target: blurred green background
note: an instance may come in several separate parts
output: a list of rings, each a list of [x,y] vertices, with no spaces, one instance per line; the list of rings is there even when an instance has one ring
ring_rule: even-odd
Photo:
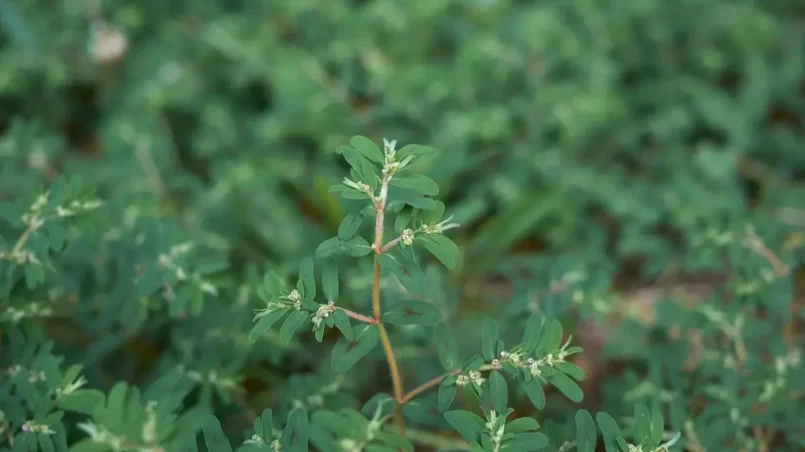
[[[430,145],[442,151],[424,170],[443,188],[439,196],[462,227],[451,234],[462,250],[449,289],[465,310],[497,312],[503,302],[499,278],[529,267],[528,280],[503,289],[517,300],[505,308],[514,313],[529,306],[522,285],[544,287],[575,267],[585,267],[601,277],[592,284],[629,289],[663,278],[704,278],[720,261],[694,251],[713,235],[750,221],[801,243],[805,212],[805,4],[799,0],[541,0],[334,0],[82,1],[0,0],[0,198],[25,205],[58,174],[94,188],[107,205],[92,221],[98,235],[67,234],[75,242],[60,259],[65,278],[40,290],[59,290],[100,310],[79,310],[78,327],[54,323],[52,333],[89,365],[91,381],[101,384],[123,378],[134,381],[158,363],[186,362],[271,378],[258,369],[243,370],[251,349],[244,343],[252,311],[241,308],[228,325],[218,325],[228,302],[243,306],[260,304],[244,289],[269,267],[290,273],[323,240],[335,234],[344,211],[328,189],[349,171],[334,149],[356,135]],[[165,305],[141,299],[131,285],[131,263],[152,260],[160,250],[189,239],[209,254],[229,262],[229,272],[211,276],[225,304],[212,306],[199,321],[176,323],[154,314]],[[208,358],[192,340],[197,331],[235,338],[243,353]],[[350,270],[354,290],[366,289],[365,266]],[[274,347],[263,352],[284,363]],[[111,267],[92,267],[104,258]]]

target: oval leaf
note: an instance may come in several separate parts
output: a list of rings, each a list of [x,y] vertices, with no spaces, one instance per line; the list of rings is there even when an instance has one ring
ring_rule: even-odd
[[[316,289],[314,264],[312,258],[306,258],[300,263],[299,277],[297,284],[297,289],[303,297],[311,300],[315,299]]]
[[[335,260],[331,258],[328,258],[324,260],[322,267],[322,275],[321,277],[322,289],[327,301],[337,302],[339,297],[339,278],[337,265]]]
[[[323,258],[335,255],[345,255],[353,257],[359,257],[364,256],[372,252],[371,246],[366,240],[359,236],[356,236],[346,241],[342,241],[337,237],[333,237],[322,242],[317,248],[315,253],[317,257]]]
[[[424,175],[416,173],[392,177],[390,184],[401,188],[413,190],[424,195],[433,196],[438,195],[439,191],[438,184],[430,178]]]
[[[449,409],[454,399],[457,392],[457,387],[455,384],[455,376],[444,378],[441,382],[438,389],[438,397],[437,404],[439,411],[444,412]]]
[[[496,370],[493,370],[490,374],[489,378],[490,394],[494,409],[498,412],[502,412],[506,409],[508,402],[508,389],[506,381],[503,375]]]
[[[549,440],[547,436],[538,432],[527,432],[517,434],[511,439],[505,442],[501,450],[506,452],[533,451],[542,449],[548,446]]]
[[[347,340],[353,340],[354,336],[354,332],[351,323],[347,314],[341,309],[338,309],[332,313],[335,325],[344,336]]]
[[[458,248],[456,244],[446,237],[440,234],[418,234],[416,237],[416,242],[420,243],[444,265],[451,269],[455,267],[458,253]]]
[[[561,392],[569,399],[574,402],[578,403],[583,400],[583,392],[579,385],[569,377],[563,373],[557,372],[552,376],[550,377],[549,382]]]
[[[431,325],[436,324],[442,320],[441,312],[435,305],[423,301],[411,300],[406,300],[395,304],[386,312],[382,316],[383,322],[400,325]]]
[[[347,214],[340,224],[338,230],[338,238],[344,241],[348,240],[355,236],[362,223],[364,218],[362,212],[352,212]]]
[[[520,380],[521,386],[527,395],[534,407],[540,410],[544,409],[546,401],[544,390],[539,380],[535,378],[528,381]]]
[[[637,404],[634,408],[634,415],[635,417],[633,439],[635,443],[641,443],[649,438],[651,427],[651,422],[649,410],[645,405]]]
[[[595,452],[597,441],[597,433],[594,421],[589,411],[583,410],[578,410],[575,416],[576,432],[576,445],[578,452]]]
[[[444,414],[445,418],[452,427],[468,442],[475,442],[479,440],[481,435],[485,430],[485,423],[480,417],[473,413],[462,410],[454,410]]]
[[[216,417],[212,415],[207,415],[205,420],[202,426],[202,430],[206,446],[209,452],[232,452],[231,446],[228,440],[222,431],[220,423]]]
[[[379,333],[378,328],[374,325],[368,325],[355,337],[351,341],[345,337],[340,338],[333,349],[331,357],[331,363],[333,368],[336,373],[342,373],[347,371],[353,367],[358,361],[373,350],[377,345],[379,341]]]
[[[368,159],[378,163],[383,163],[385,162],[383,151],[371,140],[366,137],[357,135],[351,138],[350,143],[352,146]]]
[[[265,333],[288,312],[286,309],[278,309],[267,314],[261,317],[250,332],[249,337],[250,342],[254,343],[257,339]]]
[[[309,450],[308,431],[308,421],[307,412],[302,407],[297,407],[292,410],[288,416],[286,425],[281,435],[280,442],[283,451],[294,452],[306,452]]]
[[[506,433],[520,433],[528,431],[537,430],[539,427],[539,422],[532,418],[528,417],[522,417],[524,418],[519,418],[506,423],[505,430]]]
[[[433,341],[438,353],[440,362],[445,370],[454,370],[458,368],[458,347],[455,337],[447,324],[440,322],[435,329]]]
[[[596,419],[603,436],[604,441],[607,452],[620,452],[620,447],[618,444],[618,440],[623,438],[619,427],[616,421],[608,414],[604,412],[598,412],[596,415]]]
[[[489,317],[485,317],[482,322],[481,328],[482,352],[483,357],[489,362],[497,357],[495,353],[499,339],[499,333],[497,325],[495,321]]]
[[[288,316],[280,330],[280,340],[284,343],[288,343],[293,336],[296,330],[304,324],[308,317],[308,312],[300,310],[298,311],[294,311]]]

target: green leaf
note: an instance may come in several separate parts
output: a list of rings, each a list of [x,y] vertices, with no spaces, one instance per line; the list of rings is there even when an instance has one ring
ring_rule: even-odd
[[[642,404],[637,404],[634,408],[634,432],[633,436],[634,442],[638,444],[642,443],[649,438],[651,431],[651,417],[648,408]]]
[[[250,332],[249,337],[250,342],[253,343],[261,336],[265,333],[287,313],[288,309],[277,309],[261,317]]]
[[[347,214],[340,224],[338,230],[338,238],[344,241],[348,240],[355,236],[361,225],[364,219],[363,213],[359,212],[351,212]]]
[[[368,159],[381,164],[385,162],[383,151],[371,140],[365,136],[356,135],[351,138],[350,143],[352,146]]]
[[[263,300],[267,302],[271,301],[275,298],[279,297],[282,293],[284,289],[284,285],[282,281],[273,270],[269,270],[264,277],[263,282],[263,287],[267,294],[271,296],[271,298]]]
[[[424,175],[417,173],[401,175],[394,176],[391,180],[390,184],[401,188],[413,190],[424,195],[433,196],[438,195],[439,191],[438,184],[430,178]]]
[[[315,299],[316,292],[316,288],[314,266],[313,260],[310,258],[306,258],[300,263],[299,278],[297,284],[297,289],[301,294],[304,297],[311,300]]]
[[[623,437],[622,436],[620,429],[616,421],[608,414],[604,412],[598,412],[596,415],[596,419],[603,436],[604,441],[607,452],[621,452],[620,447],[618,444],[618,439]]]
[[[575,418],[576,430],[576,446],[578,452],[595,452],[597,444],[597,433],[594,421],[590,413],[587,410],[581,409],[576,412]]]
[[[410,221],[410,215],[405,212],[401,212],[396,215],[394,226],[395,230],[398,234],[402,232],[407,226]]]
[[[230,444],[223,432],[219,421],[214,415],[206,415],[202,428],[205,443],[209,452],[233,452]]]
[[[44,267],[40,264],[31,264],[24,267],[24,274],[26,286],[29,290],[33,290],[41,283],[45,281],[45,271]]]
[[[505,442],[500,450],[503,452],[521,452],[541,450],[549,445],[549,440],[547,436],[538,432],[528,432],[516,434],[512,439]]]
[[[527,345],[525,350],[526,354],[531,354],[539,341],[542,331],[543,317],[540,315],[535,313],[530,315],[526,322],[525,330],[522,339],[522,343]]]
[[[577,381],[583,381],[585,377],[583,369],[577,365],[572,363],[566,362],[559,362],[554,365],[556,369],[566,374],[571,377]]]
[[[96,406],[104,401],[104,394],[100,391],[93,389],[79,389],[69,394],[60,396],[58,399],[56,406],[61,409],[91,415]]]
[[[551,349],[553,340],[555,336],[556,324],[555,319],[546,319],[545,323],[543,324],[540,337],[534,349],[533,353],[539,356],[546,355]]]
[[[425,288],[425,278],[423,273],[416,262],[405,259],[405,253],[395,250],[394,255],[387,253],[383,253],[380,257],[381,269],[394,275],[407,290],[415,295],[423,295]]]
[[[481,327],[482,353],[483,356],[488,362],[498,357],[496,351],[497,345],[500,338],[498,328],[496,322],[492,319],[488,317],[484,317]]]
[[[490,395],[494,409],[498,412],[503,412],[506,408],[508,404],[508,389],[506,381],[503,375],[496,370],[493,370],[489,376]]]
[[[534,407],[540,410],[545,408],[546,399],[544,391],[538,378],[533,378],[528,381],[520,380],[521,387],[522,387]]]
[[[456,376],[451,375],[444,378],[440,383],[438,390],[437,406],[440,412],[444,412],[449,409],[454,399],[457,392],[456,380]]]
[[[539,427],[539,422],[534,419],[530,417],[522,417],[524,418],[519,418],[506,423],[505,430],[506,433],[520,433],[528,431],[537,430]]]
[[[410,144],[405,146],[398,150],[397,155],[397,159],[402,159],[408,155],[412,155],[417,157],[426,156],[430,156],[435,155],[439,153],[439,151],[432,147],[415,144]]]
[[[549,382],[561,392],[569,399],[574,402],[578,403],[583,400],[583,391],[576,382],[563,373],[557,372],[549,378]]]
[[[656,407],[652,411],[652,422],[651,429],[650,442],[649,446],[655,448],[662,442],[663,438],[664,431],[665,425],[664,419],[661,411]]]
[[[482,367],[485,362],[484,358],[479,355],[475,355],[470,358],[462,369],[462,373],[466,374],[467,373],[474,370],[478,370]]]
[[[454,242],[443,235],[439,234],[417,234],[416,242],[420,243],[444,265],[451,269],[455,267],[458,253],[458,247]]]
[[[337,302],[339,297],[339,278],[337,264],[335,260],[331,258],[327,258],[323,262],[321,279],[323,292],[327,300],[330,301]]]
[[[375,437],[379,440],[383,442],[390,446],[394,446],[390,450],[394,452],[404,451],[405,452],[414,452],[414,447],[408,439],[395,433],[387,432],[378,432]]]
[[[376,176],[373,170],[372,165],[361,152],[354,148],[349,146],[342,145],[336,148],[336,152],[342,154],[347,162],[355,171],[364,182],[373,187],[376,185]]]
[[[382,316],[383,321],[387,323],[401,325],[431,325],[436,324],[442,320],[441,312],[438,307],[428,302],[413,300],[406,300],[393,304]]]
[[[448,423],[468,442],[474,442],[479,440],[481,435],[485,430],[485,423],[482,418],[473,413],[462,410],[455,410],[444,413],[444,416]]]
[[[308,421],[307,412],[302,407],[296,407],[289,413],[286,425],[281,435],[280,442],[283,452],[308,452],[309,448],[308,437]]]
[[[350,369],[362,358],[373,350],[377,345],[379,341],[379,333],[378,328],[374,325],[368,325],[351,340],[344,337],[340,338],[334,347],[332,352],[331,359],[333,370],[337,373],[344,373]]]
[[[431,198],[424,197],[418,193],[412,190],[398,189],[394,188],[393,195],[389,195],[391,200],[388,205],[389,208],[396,208],[401,205],[406,204],[418,209],[427,210],[431,210],[438,209],[441,204],[439,201]]]
[[[334,320],[335,325],[344,336],[348,340],[353,340],[354,336],[354,331],[348,316],[342,309],[337,309],[331,314]]]
[[[308,312],[303,310],[299,310],[297,311],[293,311],[287,318],[281,328],[279,336],[281,341],[287,344],[293,336],[296,330],[304,324],[308,317]]]
[[[54,452],[55,448],[52,440],[49,435],[41,433],[36,435],[40,448],[41,452]]]
[[[370,196],[366,193],[347,186],[342,184],[337,184],[330,187],[329,192],[339,192],[341,197],[348,200],[363,200],[370,199]]]
[[[337,236],[326,240],[319,245],[315,252],[316,256],[320,258],[328,257],[339,254],[354,257],[359,257],[364,256],[372,252],[371,246],[366,240],[359,236],[356,236],[346,241],[341,241]]]
[[[455,337],[447,324],[443,322],[440,322],[435,329],[433,341],[438,353],[439,359],[441,364],[445,370],[455,370],[458,366],[458,347]]]
[[[255,430],[257,431],[257,425],[259,425],[260,429],[259,433],[262,438],[267,441],[272,439],[273,425],[273,413],[271,408],[264,409],[260,418],[256,422]]]

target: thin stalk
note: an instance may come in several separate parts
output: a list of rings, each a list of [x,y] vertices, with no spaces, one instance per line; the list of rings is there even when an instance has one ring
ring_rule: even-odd
[[[410,391],[405,395],[403,399],[406,404],[408,402],[418,395],[428,390],[429,389],[439,385],[444,378],[451,375],[456,375],[460,374],[460,371],[456,370],[451,372],[434,378],[426,382]]]
[[[380,257],[383,252],[383,244],[384,214],[390,177],[384,176],[382,180],[380,194],[375,203],[376,212],[375,239],[373,247],[375,251],[372,302],[374,318],[376,321],[391,376],[394,395],[396,403],[396,422],[401,434],[405,435],[405,421],[402,410],[403,398],[404,398],[402,376],[395,358],[391,344],[381,318],[380,293]]]
[[[407,403],[415,397],[428,390],[439,385],[443,379],[449,376],[462,374],[460,370],[453,370],[453,371],[443,374],[428,381],[413,389],[403,396],[403,403]],[[496,368],[490,364],[485,364],[478,371],[488,371]]]
[[[345,312],[347,316],[358,321],[369,324],[375,324],[379,322],[373,317],[371,317],[361,314],[355,312],[347,309],[338,307],[338,308]]]

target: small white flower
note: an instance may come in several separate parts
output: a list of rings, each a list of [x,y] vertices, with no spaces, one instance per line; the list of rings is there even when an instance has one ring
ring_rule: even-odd
[[[384,152],[387,157],[387,163],[389,160],[389,158],[393,160],[393,159],[396,154],[396,145],[397,141],[395,140],[389,141],[385,138],[383,138],[384,148]]]
[[[486,379],[482,378],[482,374],[478,371],[470,371],[468,375],[469,380],[475,385],[480,386],[485,380]]]
[[[423,231],[429,234],[442,234],[446,230],[459,227],[461,225],[457,223],[450,223],[450,221],[453,217],[453,214],[451,216],[439,223],[438,224],[429,226],[425,225],[422,226]]]
[[[527,362],[528,367],[529,371],[532,376],[540,376],[542,372],[541,371],[539,367],[539,362],[536,361],[530,358]]]
[[[371,195],[371,188],[365,183],[361,181],[353,181],[347,178],[344,178],[343,183],[345,185],[361,192],[366,193]]]
[[[411,246],[414,240],[415,236],[415,234],[413,230],[409,229],[404,229],[401,235],[401,239],[403,243],[407,246]]]

